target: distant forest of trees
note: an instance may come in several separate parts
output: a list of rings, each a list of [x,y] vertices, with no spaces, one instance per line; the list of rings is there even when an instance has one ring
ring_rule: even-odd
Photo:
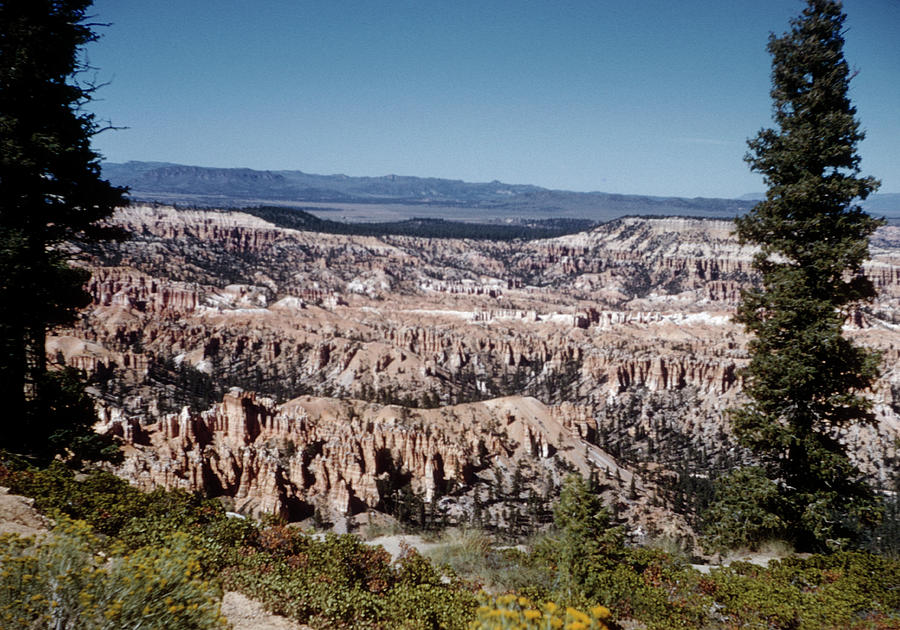
[[[348,223],[322,219],[302,209],[272,206],[244,207],[240,210],[285,228],[324,233],[372,236],[396,235],[430,238],[453,238],[510,241],[518,239],[527,240],[555,237],[587,230],[597,223],[587,219],[562,218],[535,220],[512,224],[487,224],[424,218],[415,218],[397,222],[382,222]]]

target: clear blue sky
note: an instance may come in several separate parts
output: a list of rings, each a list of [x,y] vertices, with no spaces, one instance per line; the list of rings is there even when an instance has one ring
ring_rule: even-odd
[[[746,139],[770,123],[770,59],[765,47],[769,32],[782,33],[805,4],[799,0],[473,0],[154,0],[95,0],[95,20],[113,23],[87,51],[100,80],[110,81],[90,108],[102,119],[129,129],[102,133],[94,145],[109,161],[150,160],[209,166],[299,170],[321,174],[376,175],[395,174],[532,184],[560,189],[660,195],[733,197],[765,188],[743,161]],[[868,136],[861,146],[863,173],[883,179],[882,192],[900,192],[900,0],[847,0],[846,58],[860,73],[852,83],[852,97]]]

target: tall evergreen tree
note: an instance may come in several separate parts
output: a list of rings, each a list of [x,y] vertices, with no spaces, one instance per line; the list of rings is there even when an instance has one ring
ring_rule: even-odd
[[[860,176],[857,146],[864,136],[847,93],[851,74],[843,53],[843,24],[846,17],[838,0],[810,0],[784,36],[771,36],[767,47],[773,58],[772,91],[776,129],[763,129],[749,144],[747,160],[753,170],[762,174],[768,186],[766,198],[736,223],[740,241],[760,246],[753,265],[762,275],[762,287],[744,292],[737,318],[753,336],[749,344],[751,360],[746,373],[745,392],[751,401],[731,414],[736,437],[758,457],[762,467],[744,471],[730,480],[756,474],[755,491],[744,493],[743,509],[719,500],[712,512],[714,530],[737,532],[748,522],[765,522],[764,533],[788,538],[801,550],[843,546],[853,539],[855,530],[878,519],[873,494],[837,437],[843,427],[874,422],[869,400],[860,394],[878,375],[879,354],[853,345],[841,332],[849,312],[876,294],[872,284],[861,271],[868,254],[868,238],[881,222],[865,214],[857,204],[878,187],[876,179]],[[755,497],[766,499],[749,506]]]
[[[588,483],[580,476],[570,475],[563,483],[558,504],[554,510],[554,522],[559,532],[558,540],[553,544],[557,566],[557,587],[569,598],[576,597],[580,594],[589,593],[596,597],[598,592],[604,592],[603,582],[608,572],[623,561],[624,528],[613,525],[609,511],[604,506],[600,497],[591,491]]]
[[[71,377],[58,372],[47,374],[45,353],[47,328],[72,322],[77,309],[89,303],[83,288],[87,273],[68,266],[64,242],[72,238],[94,239],[105,235],[96,222],[110,215],[116,206],[124,204],[124,189],[114,187],[100,177],[99,155],[92,150],[90,140],[100,130],[93,115],[83,110],[95,88],[78,80],[87,67],[82,47],[98,38],[85,18],[91,0],[0,0],[0,246],[0,397],[5,407],[0,435],[0,447],[49,455],[61,450],[63,441],[96,450],[88,432],[93,419],[78,411],[88,409],[81,394],[74,390]]]

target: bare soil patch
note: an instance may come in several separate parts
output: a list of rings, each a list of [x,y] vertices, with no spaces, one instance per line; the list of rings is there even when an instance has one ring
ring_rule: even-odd
[[[49,532],[49,525],[46,519],[33,508],[33,500],[25,497],[9,494],[8,488],[0,487],[0,534],[14,533],[23,536],[32,536]]]
[[[269,613],[265,610],[262,604],[238,592],[229,591],[224,594],[222,605],[222,613],[232,625],[233,630],[312,630],[309,626],[303,625],[287,618]]]

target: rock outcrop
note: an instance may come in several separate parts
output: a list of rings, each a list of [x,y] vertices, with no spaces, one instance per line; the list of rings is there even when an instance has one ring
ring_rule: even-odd
[[[469,487],[478,481],[478,473],[497,465],[512,471],[517,460],[524,457],[540,463],[549,482],[558,486],[561,471],[602,469],[607,476],[629,483],[633,474],[585,438],[593,430],[584,410],[571,405],[552,409],[532,398],[513,397],[429,410],[305,396],[277,405],[270,399],[234,389],[209,410],[194,412],[187,408],[148,426],[107,411],[103,429],[122,438],[126,446],[126,460],[116,472],[141,488],[179,488],[232,498],[241,511],[299,517],[318,507],[340,516],[382,506],[390,494],[406,484],[426,502],[432,502],[450,486]]]

